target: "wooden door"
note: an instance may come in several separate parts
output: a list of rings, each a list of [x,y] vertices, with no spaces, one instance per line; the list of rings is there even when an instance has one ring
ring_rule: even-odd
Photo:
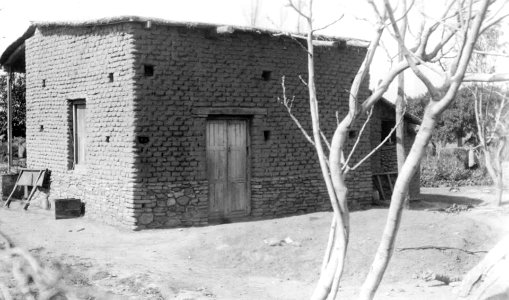
[[[248,168],[248,131],[247,120],[241,119],[217,119],[209,120],[207,126],[207,169],[209,185],[209,210],[211,219],[218,218],[228,217],[232,218],[244,216],[249,212],[249,191]]]

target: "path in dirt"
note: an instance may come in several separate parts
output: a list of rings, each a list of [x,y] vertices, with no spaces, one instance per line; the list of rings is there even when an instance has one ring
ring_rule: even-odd
[[[0,209],[0,230],[10,235],[17,244],[30,250],[45,262],[58,261],[65,266],[67,283],[79,288],[89,288],[109,293],[125,299],[308,299],[317,279],[331,218],[331,213],[317,213],[278,219],[193,228],[150,230],[135,232],[125,231],[85,219],[54,220],[50,212],[31,207],[26,213],[14,204],[11,210]],[[376,299],[450,299],[452,287],[440,285],[436,282],[426,282],[419,277],[427,271],[460,276],[476,264],[483,254],[470,254],[456,249],[473,251],[490,250],[507,228],[509,212],[507,208],[490,209],[483,205],[482,191],[477,197],[467,190],[454,194],[436,189],[426,191],[425,201],[417,203],[414,210],[405,211],[397,241],[397,249],[430,246],[457,248],[446,250],[433,249],[396,251]],[[353,212],[351,216],[352,230],[346,268],[340,292],[345,299],[353,298],[369,267],[385,222],[387,208],[374,208],[369,210]],[[472,202],[477,207],[457,214],[433,211],[451,205],[452,201],[460,203]],[[293,242],[270,247],[265,241],[284,239],[289,236]]]

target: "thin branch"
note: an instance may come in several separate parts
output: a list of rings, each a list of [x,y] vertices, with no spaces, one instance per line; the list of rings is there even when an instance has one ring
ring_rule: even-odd
[[[282,32],[280,33],[276,33],[272,35],[275,36],[287,36],[289,37],[299,45],[305,52],[309,54],[309,52],[305,45],[304,45],[298,40],[301,39],[306,40],[306,37],[304,36],[299,35],[287,32]]]
[[[281,87],[282,85],[283,93],[283,100],[278,97],[278,101],[283,104],[285,108],[286,108],[289,115],[303,134],[306,139],[315,147],[315,143],[311,137],[303,127],[298,119],[293,115],[292,110],[292,106],[295,99],[295,97],[290,98],[292,99],[287,98],[286,94],[285,77],[286,76],[282,76]]]
[[[398,126],[400,126],[400,125],[404,119],[404,116],[406,112],[406,108],[403,112],[402,117],[398,120],[397,124],[393,127],[389,133],[384,139],[382,142],[381,142],[369,153],[355,165],[351,168],[350,169],[350,170],[354,170],[356,169],[363,163],[373,155],[381,146],[385,144],[395,131]]]
[[[466,250],[461,248],[444,246],[436,246],[429,245],[425,246],[413,247],[397,248],[396,251],[402,252],[400,251],[417,250],[438,250],[442,251],[447,250],[456,250],[469,254],[474,255],[480,253],[486,253],[489,251],[482,250],[474,251]]]
[[[455,13],[451,16],[447,16],[448,12],[451,11],[452,6],[454,3],[454,1],[451,1],[447,6],[447,7],[441,17],[432,25],[426,28],[422,33],[420,41],[416,50],[416,53],[420,56],[424,57],[428,42],[431,36],[439,26],[441,23],[445,26],[448,25],[444,22],[448,19],[457,15],[457,12]],[[457,31],[457,29],[455,29],[451,31]]]
[[[388,89],[390,84],[392,83],[398,74],[402,72],[407,69],[409,65],[407,61],[402,62],[398,63],[388,72],[384,78],[378,85],[374,90],[372,94],[361,104],[362,112],[367,112],[383,95]]]
[[[311,32],[315,32],[318,31],[323,30],[335,24],[341,20],[342,18],[343,20],[344,14],[340,16],[340,17],[326,25],[320,28],[316,29],[315,29]]]
[[[479,34],[481,34],[491,27],[502,21],[504,19],[509,16],[509,14],[505,14],[505,15],[500,16],[496,18],[493,18],[487,22],[484,23],[482,28],[481,29]]]
[[[374,107],[371,107],[371,108],[364,123],[363,124],[360,130],[356,140],[348,156],[343,165],[342,169],[344,170],[348,168],[348,164],[352,156],[355,151],[357,146],[360,141],[360,139],[366,127],[366,126],[370,120]]]
[[[509,54],[503,53],[492,52],[486,51],[474,50],[473,52],[476,54],[481,55],[492,56],[509,57]]]
[[[379,16],[378,25],[375,36],[373,38],[368,48],[367,52],[363,61],[357,72],[351,85],[350,92],[350,96],[348,102],[349,106],[349,110],[347,115],[340,124],[339,126],[343,126],[344,130],[351,125],[355,118],[358,112],[357,105],[357,96],[359,92],[361,84],[369,73],[370,68],[376,51],[378,47],[380,41],[385,27],[383,24],[386,18],[385,8],[383,14],[380,14],[373,0],[368,0],[368,2]],[[375,102],[379,99],[377,98],[374,102]]]
[[[396,21],[397,22],[398,22],[403,19],[407,17],[407,16],[411,10],[414,4],[415,4],[415,0],[412,0],[412,1],[406,10]]]
[[[287,6],[288,6],[295,10],[298,14],[304,18],[309,21],[311,18],[311,17],[306,15],[298,8],[297,8],[291,0],[289,0]]]
[[[385,45],[381,39],[380,44],[380,46],[384,51],[386,55],[387,59],[390,63],[390,67],[392,68],[394,59],[398,55],[391,56],[389,51],[387,47]]]
[[[385,19],[382,17],[386,14],[385,13],[381,13],[378,9],[376,5],[373,0],[367,0],[368,4],[370,4],[372,8],[375,13],[380,19]]]
[[[422,81],[427,88],[431,95],[433,99],[439,99],[439,91],[433,84],[430,79],[425,76],[417,67],[414,59],[415,59],[407,48],[401,34],[396,22],[392,8],[388,0],[384,0],[384,1],[389,18],[391,20],[394,33],[399,45],[402,50],[404,55],[410,66],[415,75]]]
[[[330,151],[331,147],[331,146],[327,138],[323,132],[324,131],[320,130],[320,134],[322,138],[322,139],[326,145],[329,151]]]
[[[441,40],[439,43],[437,43],[432,51],[428,53],[423,52],[423,56],[422,54],[423,59],[428,60],[435,57],[438,53],[440,51],[442,51],[445,46],[457,32],[458,31],[449,31]]]
[[[491,74],[473,73],[466,73],[463,80],[465,82],[498,82],[509,81],[509,73],[495,73]]]
[[[304,79],[303,80],[302,75],[299,75],[298,77],[300,80],[304,85],[305,86],[307,87],[308,85]]]

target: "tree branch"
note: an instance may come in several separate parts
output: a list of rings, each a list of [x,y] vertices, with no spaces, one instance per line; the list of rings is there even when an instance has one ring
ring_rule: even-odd
[[[357,146],[364,131],[366,126],[370,120],[373,110],[374,107],[371,107],[366,119],[361,128],[354,144],[348,156],[343,165],[342,170],[348,169],[348,164],[352,156],[355,151]]]
[[[294,5],[293,1],[289,0],[287,6],[291,7],[292,8],[301,16],[305,19],[309,21],[311,18],[311,17],[304,14],[299,8]]]
[[[326,25],[317,29],[314,29],[313,32],[314,32],[318,31],[323,30],[335,24],[341,20],[342,18],[343,20],[344,15],[344,14],[340,16],[340,17]]]
[[[471,73],[466,73],[463,80],[465,82],[498,82],[509,81],[509,73],[495,73],[491,74]]]
[[[311,137],[303,127],[298,119],[293,115],[292,110],[293,103],[295,99],[295,97],[290,98],[292,99],[287,98],[286,94],[285,77],[286,76],[282,76],[281,87],[282,85],[283,95],[283,100],[278,97],[278,101],[283,104],[287,111],[289,115],[294,122],[301,131],[305,138],[315,147],[315,143]]]
[[[396,129],[401,123],[404,119],[404,116],[406,112],[406,110],[404,110],[401,117],[396,124],[391,130],[387,136],[386,136],[382,142],[381,142],[369,153],[354,166],[351,168],[350,169],[350,170],[354,170],[356,169],[369,158],[382,146],[385,144],[395,131]]]
[[[438,99],[440,94],[438,89],[432,84],[431,80],[426,77],[418,68],[415,63],[415,59],[408,49],[406,48],[405,43],[396,22],[392,8],[388,0],[384,0],[386,10],[391,21],[396,40],[397,40],[401,50],[402,50],[404,55],[410,66],[415,75],[422,81],[427,88],[431,95],[433,99]]]
[[[492,56],[509,57],[509,54],[504,53],[492,52],[486,51],[474,50],[473,52],[476,54],[481,55]]]

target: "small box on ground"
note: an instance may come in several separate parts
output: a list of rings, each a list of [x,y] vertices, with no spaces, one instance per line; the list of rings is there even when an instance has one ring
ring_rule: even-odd
[[[54,204],[55,202],[55,219],[61,219],[76,218],[81,216],[82,208],[82,204],[80,199],[55,199]]]

